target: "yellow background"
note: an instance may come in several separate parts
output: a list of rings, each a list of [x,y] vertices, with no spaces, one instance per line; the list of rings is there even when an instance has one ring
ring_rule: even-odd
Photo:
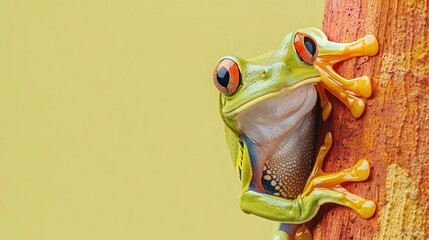
[[[18,1],[2,0],[0,4],[0,239],[10,240],[119,239],[269,239],[273,224],[266,220],[242,213],[238,204],[240,185],[228,154],[223,134],[223,126],[217,111],[217,92],[212,82],[212,71],[218,59],[228,54],[249,58],[276,48],[285,34],[298,28],[309,26],[321,27],[324,1],[298,1],[274,0],[264,1],[228,0],[206,1],[199,0],[167,1],[107,0],[90,1]]]

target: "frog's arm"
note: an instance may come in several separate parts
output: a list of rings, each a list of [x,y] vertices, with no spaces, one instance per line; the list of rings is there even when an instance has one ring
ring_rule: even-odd
[[[296,224],[306,222],[313,218],[317,213],[319,208],[322,204],[330,202],[349,207],[353,209],[365,218],[371,217],[375,210],[375,206],[374,202],[359,197],[342,188],[339,184],[346,181],[361,181],[367,178],[369,173],[369,164],[365,161],[359,161],[356,165],[342,171],[334,173],[325,173],[319,170],[324,158],[332,143],[332,138],[330,133],[325,137],[325,142],[320,148],[319,154],[316,159],[316,164],[315,168],[318,172],[311,180],[304,190],[305,194],[300,195],[295,199],[291,200],[262,193],[250,187],[252,179],[252,171],[249,153],[245,141],[243,144],[241,155],[241,173],[242,189],[240,197],[240,207],[244,212],[254,214],[272,220],[287,223],[294,223]],[[240,148],[238,148],[238,154],[240,154]]]

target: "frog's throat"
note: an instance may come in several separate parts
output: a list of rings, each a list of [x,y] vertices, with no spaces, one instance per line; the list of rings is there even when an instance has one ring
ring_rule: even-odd
[[[307,84],[290,93],[288,92],[282,95],[268,99],[265,101],[250,107],[237,116],[237,126],[239,130],[255,143],[264,146],[273,146],[293,129],[302,123],[302,119],[315,107],[317,99],[317,95],[313,84]]]
[[[309,84],[321,82],[321,78],[322,77],[318,76],[317,77],[313,77],[305,79],[291,86],[288,86],[281,89],[277,91],[271,92],[270,92],[259,97],[251,100],[230,111],[224,113],[225,118],[231,118],[237,115],[250,107],[267,99],[278,96],[287,92],[291,92],[296,89],[304,85]]]
[[[256,188],[267,190],[266,186],[273,186],[273,184],[262,186],[263,169],[265,165],[268,168],[273,172],[277,172],[277,183],[282,183],[283,193],[274,191],[273,192],[292,199],[301,193],[312,168],[312,155],[307,153],[312,153],[314,146],[315,116],[314,110],[317,102],[317,94],[313,84],[304,85],[291,92],[287,92],[280,96],[268,99],[245,110],[237,116],[237,127],[244,139],[248,139],[247,143],[252,162],[252,182]],[[292,179],[298,183],[293,185]],[[281,171],[276,171],[280,168],[285,168]],[[291,178],[284,176],[289,174]]]

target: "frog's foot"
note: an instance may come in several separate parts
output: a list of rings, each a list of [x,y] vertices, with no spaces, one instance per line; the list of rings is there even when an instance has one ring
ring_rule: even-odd
[[[271,239],[276,240],[289,240],[291,239],[288,234],[288,233],[285,232],[280,230],[275,231],[273,234],[273,238]]]
[[[296,231],[295,236],[295,240],[313,240],[311,232],[308,227],[304,226],[306,225],[304,224]]]
[[[368,98],[372,92],[370,79],[366,76],[359,77],[348,80],[339,75],[333,68],[335,64],[353,57],[362,56],[374,56],[378,50],[378,43],[376,39],[373,35],[368,35],[352,43],[337,43],[326,40],[329,44],[320,44],[326,48],[320,48],[320,53],[314,64],[316,69],[320,72],[321,76],[322,82],[318,84],[317,90],[321,99],[321,103],[323,110],[323,120],[326,120],[330,113],[331,105],[324,92],[325,88],[329,91],[347,106],[351,112],[353,116],[357,118],[361,116],[365,107],[364,101],[358,97]]]
[[[304,223],[302,226],[297,225],[293,224],[285,224],[283,223],[276,227],[273,236],[272,240],[313,240],[311,232],[308,227],[306,227]],[[293,238],[289,237],[291,236],[295,236]]]
[[[321,169],[323,162],[323,160],[332,145],[332,136],[329,132],[325,137],[325,142],[320,148],[317,158],[316,157],[315,165],[303,191],[302,196],[309,197],[315,194],[315,192],[319,194],[324,192],[323,196],[319,200],[320,205],[327,202],[332,202],[349,207],[353,209],[365,218],[371,217],[375,210],[375,203],[372,201],[364,199],[349,192],[340,185],[341,183],[349,181],[363,181],[368,178],[370,171],[370,166],[367,160],[360,160],[353,166],[347,169],[338,172],[326,173]]]
[[[375,202],[363,198],[349,192],[345,189],[338,185],[334,188],[330,189],[316,188],[304,199],[305,205],[311,206],[318,205],[322,205],[325,203],[334,203],[351,208],[364,218],[370,218],[374,214],[376,207]]]
[[[304,193],[307,193],[315,188],[332,188],[344,182],[351,181],[357,182],[366,180],[368,178],[370,171],[370,166],[367,160],[363,159],[358,161],[355,165],[347,169],[337,172],[330,173],[326,173],[320,170],[320,172],[318,176],[312,178],[308,184],[307,188],[306,188]]]

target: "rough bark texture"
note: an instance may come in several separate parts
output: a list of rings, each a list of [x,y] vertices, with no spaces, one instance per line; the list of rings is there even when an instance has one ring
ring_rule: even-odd
[[[339,73],[348,78],[367,75],[372,79],[373,95],[367,102],[367,109],[362,118],[354,119],[348,110],[334,97],[329,96],[333,104],[333,111],[327,123],[321,125],[320,132],[321,140],[327,130],[333,132],[334,144],[324,166],[326,171],[337,171],[353,165],[358,159],[365,158],[372,164],[370,180],[364,182],[352,183],[344,186],[350,191],[366,198],[373,200],[377,203],[377,210],[372,219],[365,220],[348,208],[333,205],[325,206],[312,224],[314,239],[429,239],[429,52],[429,5],[428,0],[413,1],[397,0],[326,0],[324,31],[329,39],[339,42],[353,41],[367,34],[374,34],[379,42],[379,54],[374,57],[362,57],[339,64],[336,68]]]

